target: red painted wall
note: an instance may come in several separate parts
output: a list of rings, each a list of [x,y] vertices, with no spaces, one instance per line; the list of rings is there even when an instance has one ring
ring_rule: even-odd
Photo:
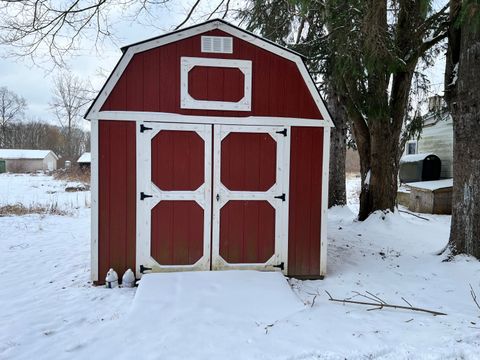
[[[134,56],[103,106],[102,110],[165,112],[189,115],[228,116],[236,117],[255,116],[271,116],[318,119],[322,117],[295,63],[278,56],[238,38],[234,38],[233,46],[234,50],[233,54],[219,54],[201,53],[201,35],[231,36],[219,30],[214,30],[137,54]],[[246,112],[203,110],[188,110],[180,109],[180,56],[252,60],[252,111]],[[202,82],[194,81],[193,93],[202,94],[201,98],[221,98],[220,90],[226,91],[225,99],[238,97],[238,86],[228,86],[232,76],[230,72],[212,71],[213,78]]]
[[[323,140],[324,128],[304,127],[291,127],[291,145],[289,221],[288,275],[304,277],[314,277],[319,276],[320,262],[320,244],[322,188]]]
[[[120,278],[128,267],[135,271],[136,227],[136,149],[135,122],[123,121],[99,121],[99,235],[99,274],[98,283],[102,284],[110,267],[114,267]]]

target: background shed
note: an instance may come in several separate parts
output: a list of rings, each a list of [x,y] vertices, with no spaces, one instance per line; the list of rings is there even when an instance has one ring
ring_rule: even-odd
[[[91,163],[91,153],[89,152],[85,152],[78,158],[77,163],[81,169],[90,169]]]
[[[402,183],[416,182],[421,181],[431,181],[440,179],[441,165],[441,161],[439,157],[434,154],[428,153],[422,154],[406,155],[401,158],[400,163],[399,176]]]
[[[410,183],[405,186],[410,190],[409,210],[420,213],[441,214],[451,214],[452,208],[452,189],[453,183],[452,179],[446,179],[442,180],[422,182]]]
[[[58,157],[52,150],[37,150],[15,149],[0,149],[0,173],[3,169],[6,172],[20,173],[42,171],[52,171],[57,169],[57,163]]]

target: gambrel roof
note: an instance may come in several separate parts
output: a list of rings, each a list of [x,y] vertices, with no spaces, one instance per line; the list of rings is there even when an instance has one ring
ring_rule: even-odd
[[[97,119],[107,119],[101,116],[102,107],[105,103],[117,83],[135,54],[141,53],[168,44],[202,34],[203,33],[217,29],[256,46],[276,55],[289,60],[296,64],[296,66],[315,104],[323,118],[323,122],[322,126],[333,126],[333,122],[324,102],[319,93],[312,78],[307,69],[302,56],[298,53],[228,23],[222,20],[215,19],[196,25],[129,45],[122,48],[122,56],[115,68],[85,115],[86,120]]]

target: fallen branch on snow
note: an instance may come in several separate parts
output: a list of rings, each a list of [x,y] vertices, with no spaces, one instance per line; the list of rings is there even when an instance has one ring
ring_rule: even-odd
[[[480,305],[477,299],[477,297],[475,291],[474,292],[473,288],[471,284],[469,284],[471,292],[470,290],[470,292],[473,300],[478,308],[479,309],[480,309]]]
[[[411,215],[424,220],[429,221],[430,221],[430,219],[423,217],[408,211],[398,209],[400,210],[397,211]]]
[[[374,306],[374,308],[367,309],[367,311],[378,310],[385,308],[403,309],[406,310],[421,312],[429,313],[435,316],[440,315],[447,315],[446,313],[430,310],[422,308],[414,307],[406,300],[402,297],[403,301],[408,304],[408,306],[400,305],[388,304],[383,300],[369,292],[366,292],[369,296],[356,292],[356,295],[363,297],[372,301],[372,302],[361,301],[357,301],[349,299],[337,299],[333,298],[329,292],[325,290],[328,296],[330,301],[345,303],[357,304],[362,305]]]

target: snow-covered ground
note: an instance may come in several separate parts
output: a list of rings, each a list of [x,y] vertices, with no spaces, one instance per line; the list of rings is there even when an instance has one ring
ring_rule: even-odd
[[[64,193],[66,184],[46,176],[26,176],[0,175],[0,204],[21,202],[25,204],[57,202],[71,212],[72,216],[32,215],[0,218],[0,359],[245,359],[480,359],[480,313],[470,295],[469,283],[480,294],[480,263],[473,258],[459,257],[450,262],[443,262],[444,257],[436,255],[447,243],[450,217],[427,215],[428,221],[406,214],[375,214],[363,223],[356,222],[354,213],[359,203],[351,196],[358,193],[359,180],[348,180],[349,207],[329,210],[329,236],[328,275],[324,281],[289,281],[299,305],[292,305],[292,296],[271,294],[271,314],[264,318],[259,312],[266,303],[264,293],[245,280],[247,273],[237,280],[239,294],[244,290],[257,301],[233,301],[228,286],[225,294],[216,297],[226,280],[210,278],[208,273],[199,273],[192,282],[198,287],[198,292],[186,292],[187,286],[178,281],[157,289],[159,301],[150,303],[135,298],[135,289],[93,287],[89,281],[89,192]],[[390,303],[405,304],[402,297],[413,305],[447,313],[441,316],[389,309],[369,311],[367,306],[342,304],[329,301],[325,290],[337,298],[347,298],[368,291]],[[261,289],[272,287],[281,279],[269,277]],[[202,301],[202,296],[210,296],[208,302]]]

